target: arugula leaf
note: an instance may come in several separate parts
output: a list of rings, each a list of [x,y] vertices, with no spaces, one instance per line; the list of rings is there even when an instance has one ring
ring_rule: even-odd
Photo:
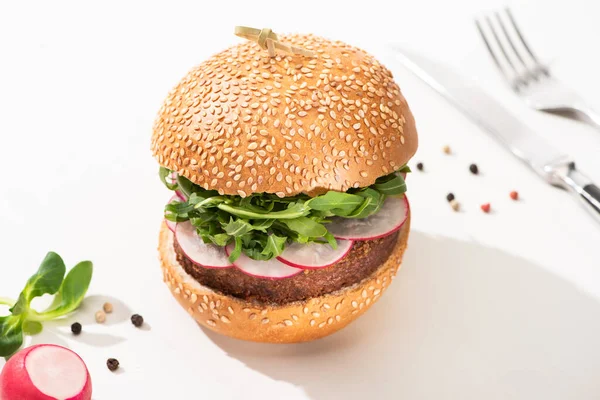
[[[29,278],[25,287],[19,296],[17,302],[10,310],[13,315],[21,314],[28,311],[31,300],[44,294],[55,294],[59,289],[65,273],[66,268],[64,262],[60,256],[53,252],[49,252],[41,264],[37,272]]]
[[[0,317],[0,356],[7,357],[11,355],[19,349],[23,342],[23,334],[22,325],[24,318],[22,315],[11,315],[9,316]]]
[[[254,211],[249,211],[245,208],[233,206],[225,204],[218,204],[218,208],[231,214],[242,218],[255,219],[293,219],[309,214],[309,209],[300,203],[294,203],[284,210],[264,213],[258,213]]]
[[[160,179],[166,187],[170,190],[175,190],[179,187],[178,186],[177,182],[170,183],[167,179],[171,174],[172,172],[168,169],[160,166],[159,171],[159,175]]]
[[[206,213],[194,213],[195,216],[189,219],[192,224],[196,226],[202,225],[217,220],[217,216],[216,214]]]
[[[194,204],[194,208],[202,211],[206,211],[206,209],[218,206],[218,204],[225,202],[225,198],[220,196],[215,196],[217,197],[210,197],[202,200],[195,205]]]
[[[233,262],[238,259],[241,254],[242,250],[242,238],[238,236],[239,237],[235,237],[235,247],[234,249],[231,253],[229,257],[229,261]]]
[[[188,202],[173,201],[166,205],[165,210],[165,214],[179,215],[186,214],[194,210],[194,205],[193,205],[189,202]]]
[[[223,227],[227,235],[236,237],[241,236],[253,230],[253,228],[251,224],[244,220],[240,219],[235,220],[231,219],[230,222]]]
[[[337,249],[337,241],[333,235],[329,232],[327,232],[327,233],[324,237],[327,241],[327,242],[333,249]]]
[[[406,191],[406,185],[400,173],[411,172],[406,165],[395,172],[377,179],[375,183],[368,187],[350,189],[346,192],[329,191],[312,198],[305,194],[281,198],[274,194],[264,193],[255,193],[244,198],[234,195],[219,195],[217,191],[204,189],[181,176],[177,176],[177,188],[187,196],[187,201],[175,201],[165,207],[165,218],[173,222],[190,221],[204,242],[222,246],[235,242],[235,249],[230,255],[230,260],[236,260],[242,252],[249,257],[258,260],[267,260],[277,256],[291,242],[307,243],[311,242],[328,243],[335,247],[337,243],[333,237],[327,230],[327,223],[331,222],[331,217],[354,218],[366,218],[378,212],[388,195],[400,195]]]
[[[281,237],[274,234],[270,234],[267,239],[266,245],[261,252],[262,255],[272,258],[279,256],[283,252],[285,243],[286,243],[287,239],[286,237]]]
[[[286,220],[282,220],[281,222],[286,225],[292,230],[296,232],[300,235],[308,237],[321,237],[327,234],[327,230],[324,225],[317,222],[312,219],[305,217],[294,218],[296,219]]]
[[[218,192],[214,190],[207,190],[200,187],[194,184],[190,181],[184,177],[177,175],[177,182],[178,188],[188,199],[194,193],[203,198],[207,198],[217,196]]]
[[[263,231],[261,232],[266,232],[267,229],[271,227],[275,219],[264,219],[266,220],[261,220],[252,224],[254,230]]]
[[[339,210],[346,210],[351,211],[362,204],[364,199],[357,195],[348,193],[330,191],[325,194],[314,198],[305,203],[312,209],[320,211]]]
[[[360,196],[364,198],[363,204],[355,210],[352,214],[348,215],[348,218],[364,218],[377,212],[382,206],[386,196],[376,190],[370,188],[366,188],[357,193]]]
[[[225,246],[229,243],[230,236],[228,234],[224,233],[219,233],[221,234],[216,234],[212,235],[211,242],[218,246],[224,247]]]
[[[406,190],[406,184],[402,176],[393,174],[393,176],[389,175],[385,177],[380,182],[380,177],[373,186],[378,191],[384,194],[389,195],[398,195],[404,193]]]

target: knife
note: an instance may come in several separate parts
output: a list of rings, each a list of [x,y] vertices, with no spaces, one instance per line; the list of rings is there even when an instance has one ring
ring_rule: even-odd
[[[405,67],[411,71],[454,105],[479,126],[488,132],[548,183],[568,190],[578,198],[586,208],[600,221],[600,188],[576,168],[573,158],[553,147],[508,111],[497,101],[477,86],[451,69],[441,65],[423,56],[399,47],[393,47],[395,57]]]

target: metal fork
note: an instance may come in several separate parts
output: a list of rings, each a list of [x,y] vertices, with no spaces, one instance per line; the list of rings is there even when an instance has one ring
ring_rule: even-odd
[[[600,113],[592,109],[581,96],[561,83],[552,76],[547,65],[541,63],[529,46],[517,25],[510,9],[506,8],[501,12],[493,13],[493,19],[489,16],[475,20],[476,26],[495,64],[509,83],[513,91],[522,97],[529,106],[537,110],[561,114],[582,115],[595,126],[600,128]]]

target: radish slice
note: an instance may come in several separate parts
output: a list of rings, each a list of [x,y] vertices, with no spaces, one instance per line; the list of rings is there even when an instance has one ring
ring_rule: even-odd
[[[401,177],[405,180],[406,180],[407,174],[406,172],[402,172],[401,174],[400,172]]]
[[[165,222],[168,228],[174,233],[177,224],[165,218]],[[168,204],[172,203],[174,201],[184,201],[178,195],[174,195],[169,199]]]
[[[332,223],[326,225],[328,231],[336,237],[341,239],[362,240],[371,240],[386,236],[400,229],[408,216],[409,206],[406,196],[389,196],[385,201],[380,210],[375,214],[363,219],[343,218],[335,218]]]
[[[280,279],[291,277],[296,275],[302,272],[302,270],[285,264],[277,259],[273,259],[266,261],[261,261],[252,259],[242,253],[238,259],[234,262],[234,266],[246,274],[252,276],[261,278]],[[226,247],[227,254],[231,254],[235,246],[231,244]]]
[[[7,399],[50,400],[54,399],[87,400],[91,399],[92,391],[91,379],[86,366],[82,359],[74,352],[63,347],[55,345],[41,344],[24,349],[11,357],[4,367],[0,376],[0,399]]]
[[[315,243],[303,244],[296,242],[286,247],[282,254],[277,258],[282,262],[293,267],[304,269],[313,269],[324,268],[336,263],[345,257],[352,247],[353,241],[349,240],[339,239],[337,242],[337,249],[334,249],[328,244]]]
[[[176,196],[178,197],[180,201],[187,201],[187,196],[182,192],[178,190],[176,191],[175,192]]]
[[[174,222],[169,220],[165,219],[165,222],[167,226],[171,232],[175,233],[175,231],[177,223]]]
[[[206,244],[197,234],[196,229],[189,221],[177,223],[175,231],[175,236],[178,243],[185,254],[192,262],[206,268],[225,268],[233,266],[228,260],[228,256],[222,247],[211,244]]]

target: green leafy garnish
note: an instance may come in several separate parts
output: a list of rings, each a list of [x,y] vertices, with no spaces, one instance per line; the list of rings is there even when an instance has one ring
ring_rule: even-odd
[[[79,307],[88,289],[92,276],[93,267],[91,262],[87,261],[82,262],[73,267],[65,277],[66,267],[61,257],[53,252],[49,252],[42,262],[37,272],[29,278],[24,288],[16,301],[0,297],[0,304],[5,304],[10,306],[11,315],[0,317],[0,356],[7,357],[17,351],[22,344],[24,334],[33,335],[38,334],[42,329],[41,322],[58,318],[67,315]],[[31,301],[35,298],[45,294],[55,295],[51,306],[43,312],[38,312],[30,307]]]
[[[21,293],[15,305],[10,310],[13,315],[21,314],[27,311],[30,303],[33,298],[41,296],[44,294],[55,294],[59,289],[65,273],[66,268],[63,261],[57,253],[49,252],[41,264],[36,274],[30,277],[24,289]]]
[[[159,176],[164,185],[171,190],[176,190],[178,186],[176,182],[170,182],[171,171],[169,169],[162,167],[160,167],[159,172]]]
[[[291,230],[295,232],[299,235],[311,238],[319,238],[324,236],[327,232],[327,230],[323,224],[318,223],[315,219],[304,217],[298,217],[298,218],[287,220],[280,221],[287,226]]]
[[[206,190],[179,175],[174,181],[172,171],[161,167],[159,174],[161,179],[170,190],[178,190],[186,196],[187,201],[174,201],[165,206],[165,218],[174,222],[190,221],[204,242],[221,246],[234,245],[229,257],[234,262],[242,253],[255,260],[268,260],[281,254],[287,244],[294,242],[305,243],[313,242],[328,243],[334,248],[337,242],[327,229],[327,225],[334,217],[347,218],[365,218],[378,212],[382,206],[387,196],[402,195],[406,190],[406,184],[400,173],[411,172],[407,165],[394,173],[378,178],[374,184],[368,187],[349,190],[345,192],[329,191],[313,198],[304,194],[283,198],[267,193],[253,194],[245,198],[233,195],[220,195],[214,190]]]
[[[23,322],[22,329],[24,334],[29,335],[35,335],[40,333],[43,329],[43,327],[41,323],[37,321],[33,321],[27,320]]]
[[[279,256],[283,252],[287,238],[278,236],[274,234],[270,234],[267,239],[267,243],[263,250],[262,250],[260,254],[270,258]]]
[[[80,305],[88,289],[91,279],[93,271],[93,264],[89,261],[85,261],[79,263],[69,271],[62,284],[60,289],[56,295],[52,304],[47,311],[43,313],[44,319],[53,319],[72,312]]]
[[[0,356],[6,357],[11,355],[19,349],[23,342],[23,336],[22,327],[24,320],[23,315],[11,315],[9,316],[0,317]]]

